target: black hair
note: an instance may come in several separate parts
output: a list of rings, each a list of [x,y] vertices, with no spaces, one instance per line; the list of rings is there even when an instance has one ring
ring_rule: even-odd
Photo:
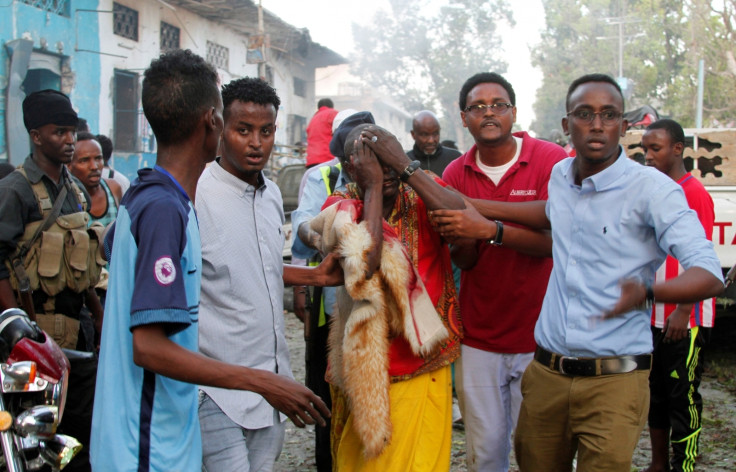
[[[99,134],[95,137],[100,144],[102,149],[103,160],[106,166],[112,155],[113,149],[113,143],[111,139],[105,135]]]
[[[685,144],[685,136],[684,131],[681,125],[675,121],[670,119],[660,119],[650,124],[645,130],[650,130],[661,129],[665,130],[670,137],[671,144],[680,143]]]
[[[459,95],[459,107],[461,111],[465,111],[467,100],[467,96],[472,89],[476,86],[483,83],[495,83],[501,85],[506,91],[509,97],[511,104],[515,106],[515,93],[511,84],[503,77],[499,74],[494,72],[482,72],[474,75],[465,81],[461,89]]]
[[[199,119],[204,112],[218,103],[218,76],[215,68],[199,56],[188,50],[175,50],[164,54],[152,61],[144,76],[142,91],[142,102],[144,113],[157,139],[160,144],[170,144],[188,137],[192,134]]]
[[[598,73],[593,73],[582,76],[574,80],[569,87],[567,92],[565,106],[566,104],[566,111],[570,111],[569,103],[571,96],[580,85],[591,82],[600,82],[607,83],[615,87],[621,97],[622,103],[622,109],[624,105],[624,97],[620,85],[609,75]]]
[[[87,120],[84,118],[78,117],[77,127],[77,132],[89,132],[89,126]]]
[[[277,113],[281,102],[281,101],[273,87],[263,80],[259,78],[246,77],[234,80],[222,87],[222,95],[224,110],[224,118],[227,119],[229,106],[236,100],[246,103],[251,102],[260,105],[265,105],[272,104]]]
[[[78,142],[82,141],[93,140],[99,143],[99,142],[96,136],[91,133],[87,131],[78,131],[77,133],[77,137],[76,141]]]
[[[328,107],[329,108],[334,108],[334,104],[332,100],[329,98],[323,98],[318,101],[318,106],[317,104],[318,109],[324,106]]]

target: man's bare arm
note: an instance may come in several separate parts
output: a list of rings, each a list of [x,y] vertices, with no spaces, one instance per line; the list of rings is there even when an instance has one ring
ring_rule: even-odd
[[[17,308],[17,303],[15,295],[11,285],[9,279],[5,278],[6,279],[0,279],[0,312],[10,308]]]
[[[342,285],[344,281],[343,273],[336,254],[330,252],[317,267],[298,266],[287,264],[284,265],[283,279],[286,285],[305,286],[331,286]]]
[[[134,362],[142,368],[170,378],[190,383],[229,389],[251,391],[263,396],[273,407],[287,415],[297,427],[303,427],[307,424],[316,424],[325,425],[325,418],[330,417],[330,412],[322,400],[308,388],[289,378],[272,372],[225,363],[186,349],[170,340],[161,324],[152,324],[138,327],[133,329],[133,340]]]
[[[399,177],[411,162],[396,137],[387,131],[377,126],[372,126],[361,132],[362,142],[373,150],[381,162],[394,170]],[[418,169],[408,178],[407,183],[413,188],[422,199],[427,209],[431,210],[443,208],[454,209],[463,209],[465,205],[461,197],[455,192],[438,184],[434,179],[420,169]]]
[[[119,206],[123,193],[122,188],[118,182],[113,179],[104,179],[113,194],[114,199],[117,205]]]
[[[475,208],[475,200],[468,200],[471,204],[462,210],[436,210],[431,212],[431,218],[436,230],[444,237],[450,240],[457,238],[467,238],[486,241],[498,238],[499,225],[485,217]],[[544,257],[551,257],[552,251],[552,243],[551,234],[546,230],[532,230],[508,225],[504,225],[501,242],[503,246],[511,248],[528,255]]]
[[[315,231],[310,228],[308,219],[300,224],[297,230],[297,235],[302,242],[311,249],[320,250],[319,244],[320,246],[321,235]]]
[[[545,211],[546,204],[545,200],[522,202],[500,202],[491,200],[477,199],[469,199],[478,212],[486,218],[491,219],[512,222],[522,225],[534,230],[539,230],[550,229],[551,227]]]
[[[94,287],[90,287],[87,291],[85,299],[85,303],[90,312],[94,322],[95,328],[95,347],[99,349],[104,316],[104,310]]]
[[[473,268],[477,262],[478,258],[478,253],[476,244],[476,240],[463,238],[452,241],[450,248],[450,253],[453,263],[459,268],[463,270],[468,270]]]

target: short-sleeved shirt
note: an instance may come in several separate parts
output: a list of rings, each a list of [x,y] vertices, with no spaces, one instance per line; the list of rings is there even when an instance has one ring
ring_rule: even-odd
[[[298,235],[298,229],[301,224],[308,221],[320,212],[329,195],[327,189],[328,185],[319,166],[308,170],[304,177],[305,181],[303,191],[299,199],[299,205],[291,214],[292,229],[294,236],[292,242],[292,256],[302,259],[308,259],[318,255],[318,251],[307,246]],[[343,189],[349,180],[341,169],[335,184],[333,191]]]
[[[477,243],[478,261],[470,270],[463,270],[461,276],[460,305],[464,331],[463,343],[474,348],[490,352],[507,353],[522,353],[535,351],[533,331],[542,303],[552,264],[552,258],[531,256],[506,247],[489,245],[483,240]],[[523,140],[518,160],[507,171],[496,186],[476,164],[476,146],[450,164],[444,172],[443,181],[469,197],[498,201],[519,202],[546,199],[549,176],[554,165],[566,156],[564,150],[556,144],[535,139],[523,132],[513,134]]]
[[[306,129],[307,139],[307,150],[306,165],[310,166],[328,161],[334,158],[329,151],[329,146],[332,136],[332,125],[335,117],[339,111],[329,107],[321,106],[310,121]]]
[[[681,187],[666,175],[629,159],[621,148],[619,157],[609,167],[583,180],[580,186],[575,183],[574,158],[567,158],[554,167],[550,180],[546,211],[552,230],[554,263],[541,313],[535,329],[535,339],[540,347],[566,356],[595,357],[645,354],[652,351],[652,338],[650,328],[650,309],[636,309],[609,319],[602,319],[602,314],[614,307],[621,295],[620,280],[636,279],[649,284],[653,283],[655,272],[669,254],[678,259],[685,269],[698,266],[722,279],[720,262],[694,211],[689,208]]]
[[[171,340],[189,350],[197,351],[198,312],[202,264],[199,233],[194,208],[179,184],[163,170],[143,169],[122,200],[115,225],[105,241],[106,250],[112,254],[95,397],[90,454],[93,470],[137,471],[201,471],[201,442],[197,408],[197,386],[142,369],[134,363],[132,331],[135,327],[151,324],[163,324]]]
[[[328,197],[327,183],[323,171],[324,167],[317,166],[308,170],[305,176],[304,190],[300,198],[298,208],[291,215],[293,237],[292,244],[292,254],[294,258],[309,259],[317,255],[317,251],[307,246],[298,235],[298,229],[301,224],[316,216],[321,210],[322,206]],[[332,315],[336,301],[336,287],[324,287],[322,291],[324,302],[323,308],[326,315]],[[344,172],[341,169],[333,190],[343,190],[348,181]]]
[[[689,207],[696,212],[708,240],[712,240],[712,235],[715,217],[713,200],[701,182],[694,178],[691,173],[687,173],[676,182],[681,186],[685,194]],[[690,317],[689,328],[697,326],[708,327],[713,327],[715,318],[715,298],[710,298],[693,304]],[[667,280],[677,277],[685,270],[674,257],[668,256],[665,261],[656,272],[656,280],[661,281]],[[665,321],[676,308],[677,304],[656,303],[652,310],[652,326],[663,329]]]

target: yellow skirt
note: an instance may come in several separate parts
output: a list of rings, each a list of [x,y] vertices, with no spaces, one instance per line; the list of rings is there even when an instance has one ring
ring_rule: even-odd
[[[405,472],[445,472],[449,471],[452,434],[452,384],[450,367],[446,366],[436,371],[424,374],[412,379],[391,384],[389,393],[390,403],[390,415],[393,429],[391,442],[377,458],[367,461],[362,454],[362,443],[352,427],[353,417],[348,408],[347,397],[335,387],[331,387],[333,405],[331,439],[334,471],[345,472],[386,472],[390,471]]]

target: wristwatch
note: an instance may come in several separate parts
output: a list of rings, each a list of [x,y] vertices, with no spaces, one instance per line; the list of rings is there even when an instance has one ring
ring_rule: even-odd
[[[414,173],[420,166],[420,161],[414,160],[406,167],[399,177],[401,181],[406,182]]]
[[[645,308],[649,309],[652,308],[655,303],[655,299],[654,295],[653,288],[651,285],[647,284],[645,286],[646,291],[645,300],[643,304]]]
[[[497,230],[495,236],[487,240],[487,243],[491,245],[500,246],[502,245],[503,231],[503,223],[497,220],[493,220],[497,227]]]

